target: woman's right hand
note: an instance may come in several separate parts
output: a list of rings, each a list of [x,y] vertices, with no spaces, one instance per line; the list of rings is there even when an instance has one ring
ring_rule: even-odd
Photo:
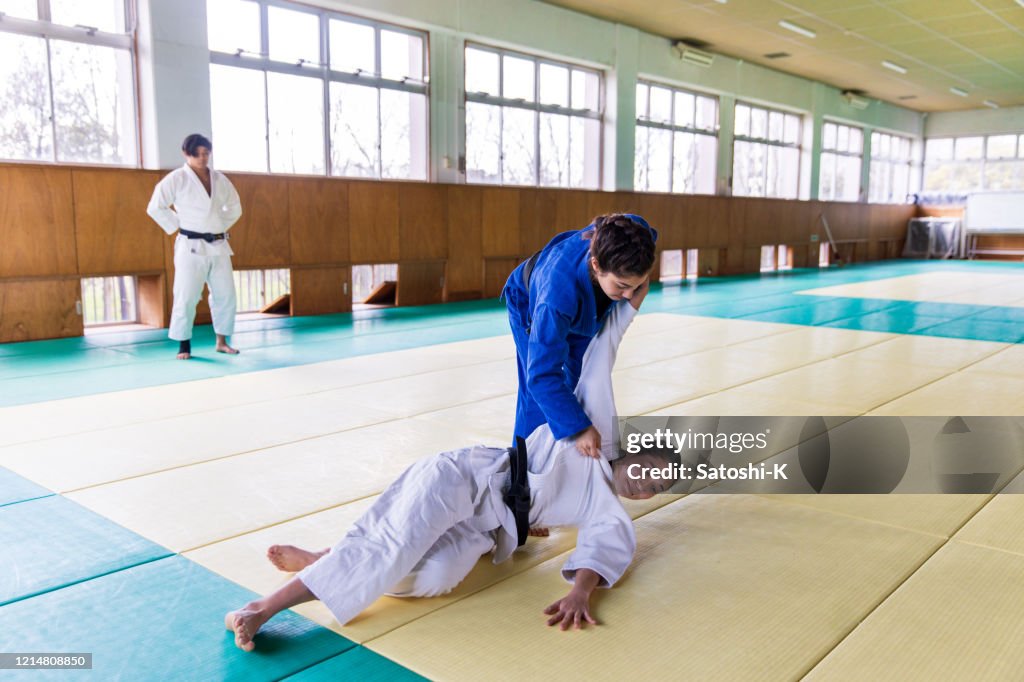
[[[650,277],[648,276],[634,291],[629,300],[630,305],[636,310],[639,310],[642,303],[649,291]]]
[[[575,439],[576,449],[583,455],[595,458],[600,458],[601,454],[601,438],[600,434],[595,427],[591,425],[577,435]]]

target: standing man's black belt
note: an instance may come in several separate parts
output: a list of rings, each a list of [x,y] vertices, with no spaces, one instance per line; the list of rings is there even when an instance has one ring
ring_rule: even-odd
[[[525,544],[528,534],[529,526],[530,492],[527,475],[528,469],[528,463],[525,442],[522,437],[516,436],[515,441],[517,447],[508,449],[510,460],[510,472],[509,487],[503,498],[504,502],[512,511],[516,526],[517,534],[517,547]]]
[[[190,239],[201,239],[209,243],[226,239],[226,233],[221,233],[214,234],[212,233],[206,233],[194,232],[180,228],[179,228],[178,232]]]

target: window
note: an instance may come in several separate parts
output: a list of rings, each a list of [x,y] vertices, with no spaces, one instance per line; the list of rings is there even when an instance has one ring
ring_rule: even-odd
[[[426,37],[424,33],[323,10],[265,0],[220,0],[207,2],[209,34],[213,139],[220,168],[246,171],[425,180],[427,176],[427,80]]]
[[[1024,134],[1001,134],[997,135],[950,138],[934,138],[926,141],[924,191],[963,193],[980,190],[1015,190],[1024,189]]]
[[[661,252],[660,261],[660,271],[659,282],[664,283],[679,282],[684,278],[685,272],[683,251],[681,250],[666,250]]]
[[[395,304],[395,291],[394,287],[398,279],[397,263],[389,264],[352,265],[352,299],[354,304]],[[372,295],[373,301],[368,300]]]
[[[265,308],[283,295],[290,293],[290,269],[271,269],[269,270],[237,270],[233,272],[236,290],[236,311],[240,313],[258,312]]]
[[[640,81],[636,90],[637,114],[634,190],[640,191],[715,194],[717,150],[718,104],[717,98]]]
[[[5,15],[0,24],[0,153],[0,158],[36,162],[61,162],[130,165],[138,165],[135,97],[134,34],[127,29],[125,0],[0,0],[0,11]]]
[[[822,130],[822,151],[820,161],[819,186],[818,196],[820,200],[856,202],[860,199],[861,164],[863,155],[863,133],[861,128],[826,122]]]
[[[911,165],[911,139],[873,131],[871,138],[871,160],[869,182],[869,201],[877,203],[906,203],[909,193],[909,184]]]
[[[135,277],[130,276],[115,276],[111,277],[102,277],[84,278],[81,283],[82,293],[82,310],[84,326],[89,327],[116,324],[132,324],[138,322],[138,313]]]
[[[733,171],[733,194],[737,196],[754,196],[796,199],[798,194],[800,165],[800,117],[794,114],[738,103],[735,108],[735,131]]]
[[[467,45],[465,49],[466,145],[466,173],[468,182],[597,189],[600,183],[601,119],[600,109],[601,77],[597,71],[494,48]]]

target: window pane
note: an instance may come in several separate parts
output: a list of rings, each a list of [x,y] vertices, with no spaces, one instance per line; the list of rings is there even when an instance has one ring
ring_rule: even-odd
[[[766,152],[767,145],[739,140],[734,143],[734,166],[733,170],[734,194],[738,196],[764,196],[765,192]]]
[[[836,154],[829,152],[822,152],[820,159],[819,188],[819,199],[827,201],[833,200],[836,195]]]
[[[953,139],[949,138],[941,138],[939,139],[930,139],[926,141],[926,160],[931,161],[944,160],[953,158]]]
[[[891,154],[891,150],[890,147],[892,138],[887,135],[881,135],[873,134],[872,151],[872,156],[883,158],[889,158]]]
[[[906,203],[910,194],[909,189],[910,167],[906,164],[893,165],[892,174],[892,189],[888,200],[897,203]]]
[[[829,147],[842,151],[847,151],[849,144],[849,138],[850,128],[846,126],[834,126],[836,132],[836,136],[833,144]]]
[[[859,198],[860,174],[860,159],[852,156],[840,156],[837,161],[835,200],[854,202]]]
[[[330,105],[331,175],[358,177],[378,177],[379,144],[378,137],[378,89],[369,87],[332,82],[330,86]]]
[[[649,157],[650,150],[648,142],[650,128],[643,126],[636,126],[636,135],[634,157],[634,187],[636,191],[648,191],[648,179]]]
[[[381,71],[384,78],[395,80],[411,79],[417,81],[425,80],[423,57],[424,53],[422,37],[414,35],[386,30],[381,30],[381,56],[382,66]]]
[[[136,279],[130,276],[82,278],[81,282],[83,322],[85,326],[132,323],[138,320],[136,300]]]
[[[636,87],[636,115],[638,119],[646,118],[648,115],[648,96],[649,88],[646,84],[638,83]]]
[[[312,64],[320,64],[320,48],[319,17],[314,14],[283,9],[275,6],[269,6],[268,13],[269,55],[271,59],[296,63],[303,60]]]
[[[500,171],[500,107],[473,102],[466,102],[466,163],[467,180],[471,182],[488,183],[497,183],[501,182]]]
[[[780,165],[778,172],[778,183],[776,196],[783,198],[796,199],[798,194],[799,178],[799,151],[795,148],[777,148],[779,157]]]
[[[667,130],[652,128],[649,131],[650,154],[649,159],[648,179],[649,191],[667,192],[671,189],[670,164],[670,156],[672,148],[672,132]]]
[[[765,139],[767,135],[767,110],[755,108],[751,110],[750,137]]]
[[[750,110],[747,106],[737,104],[735,108],[735,135],[749,136],[750,132]]]
[[[941,162],[927,163],[925,170],[924,189],[930,191],[957,192],[966,192],[981,189],[981,163],[969,163]]]
[[[702,194],[715,194],[716,185],[717,153],[718,142],[716,137],[708,135],[695,135],[696,161],[694,176],[694,192]]]
[[[243,0],[212,0],[207,3],[208,36],[209,48],[214,51],[233,53],[240,49],[255,54],[260,53],[260,22],[259,7],[256,3]]]
[[[569,116],[541,113],[540,118],[540,185],[547,186],[566,187],[570,186],[569,167]]]
[[[675,132],[674,137],[673,170],[672,177],[672,191],[678,193],[694,193],[694,187],[696,160],[696,146],[693,133]]]
[[[569,69],[562,67],[542,63],[539,67],[540,77],[540,103],[545,104],[550,104],[568,107],[569,103],[569,82],[570,78]]]
[[[657,122],[672,123],[672,95],[671,91],[665,88],[657,87],[652,86],[650,94],[650,119]]]
[[[35,161],[53,161],[52,127],[50,121],[50,101],[46,60],[46,46],[43,39],[0,32],[0,97],[3,105],[0,109],[0,158]]]
[[[54,108],[57,142],[57,160],[102,163],[135,164],[135,124],[132,59],[128,51],[107,47],[53,40],[51,46]]]
[[[863,153],[863,131],[857,128],[849,128],[849,137],[847,150],[851,153],[854,153],[860,155]]]
[[[465,55],[465,77],[466,81],[465,88],[466,93],[484,93],[494,95],[499,95],[499,56],[495,53],[466,47]]]
[[[773,141],[782,141],[783,137],[784,121],[784,115],[780,112],[769,112],[768,135],[769,139]]]
[[[339,20],[331,20],[329,30],[330,56],[330,68],[340,71],[352,73],[360,71],[368,73],[376,73],[375,62],[375,31],[372,26]]]
[[[213,130],[214,156],[218,168],[245,171],[267,172],[264,72],[217,65],[210,65],[211,91],[211,109]]]
[[[502,155],[503,163],[502,182],[508,184],[532,185],[537,183],[535,165],[536,135],[535,129],[537,115],[532,111],[507,107],[503,109],[502,132]]]
[[[786,114],[785,121],[784,142],[787,144],[799,144],[800,118],[799,116]]]
[[[1018,158],[1024,158],[1024,134],[1019,136],[1018,143]]]
[[[832,150],[836,149],[837,143],[837,127],[833,124],[829,123],[825,123],[823,128],[822,145],[824,149]]]
[[[323,134],[323,81],[319,79],[273,73],[268,73],[267,77],[271,172],[321,174],[325,172]]]
[[[596,73],[572,69],[572,108],[583,109],[598,112],[600,104],[600,76]]]
[[[380,91],[381,105],[381,147],[382,177],[421,180],[426,180],[426,95],[383,89]]]
[[[535,61],[504,55],[503,59],[503,96],[510,99],[520,99],[530,102],[534,102]]]
[[[124,32],[124,0],[50,0],[51,20],[55,23],[70,26],[83,25],[109,32]],[[0,11],[4,11],[1,6]]]
[[[569,148],[570,186],[580,188],[597,189],[599,185],[599,178],[598,155],[600,147],[600,121],[575,116],[570,118],[570,144]]]
[[[978,159],[982,157],[982,147],[984,138],[980,137],[966,137],[956,139],[955,144],[955,158],[958,160]]]
[[[995,161],[987,163],[985,167],[985,190],[1011,190],[1024,189],[1024,162],[1014,160],[1012,161]]]
[[[37,0],[0,0],[0,12],[12,17],[28,19],[38,19],[37,4]]]
[[[696,102],[695,97],[691,94],[683,92],[675,92],[675,125],[687,127],[694,127],[696,122],[695,119],[695,108]]]
[[[988,137],[987,146],[986,157],[990,159],[1012,158],[1016,156],[1016,148],[1017,135],[1001,135]]]
[[[696,104],[696,128],[704,130],[709,130],[713,131],[718,129],[717,100],[707,97],[702,97],[698,96]]]

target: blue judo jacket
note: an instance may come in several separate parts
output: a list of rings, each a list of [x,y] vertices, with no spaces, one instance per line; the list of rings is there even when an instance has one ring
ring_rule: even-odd
[[[530,278],[528,292],[523,280],[524,262],[512,272],[503,290],[516,349],[519,382],[514,435],[526,438],[540,425],[548,423],[555,438],[569,437],[592,425],[573,393],[580,376],[583,356],[591,340],[598,332],[611,307],[598,319],[594,288],[590,273],[590,238],[595,227],[590,225],[584,229],[562,233],[553,238],[538,254]],[[641,216],[629,215],[631,219],[651,230],[656,241],[657,234]],[[627,303],[619,300],[612,305]]]

